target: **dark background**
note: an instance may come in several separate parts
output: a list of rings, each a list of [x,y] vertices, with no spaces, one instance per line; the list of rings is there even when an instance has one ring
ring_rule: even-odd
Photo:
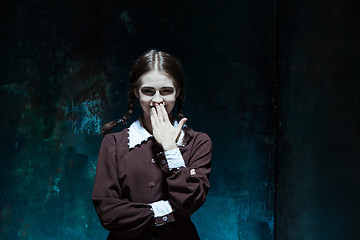
[[[360,10],[358,1],[278,1],[278,95],[276,160],[276,225],[277,239],[360,239],[360,95]]]
[[[146,50],[154,48],[168,52],[180,58],[184,66],[187,84],[185,111],[189,127],[208,133],[213,141],[213,171],[211,177],[211,187],[206,204],[192,217],[203,240],[232,239],[260,240],[273,239],[358,239],[360,188],[360,101],[359,62],[360,35],[359,4],[355,1],[337,0],[323,1],[297,1],[233,0],[197,2],[193,1],[32,1],[3,1],[0,6],[1,27],[0,32],[1,111],[0,174],[0,239],[106,239],[107,232],[100,225],[90,199],[101,137],[99,132],[103,123],[121,117],[127,110],[127,77],[133,61]],[[137,111],[130,121],[135,120],[141,111]]]

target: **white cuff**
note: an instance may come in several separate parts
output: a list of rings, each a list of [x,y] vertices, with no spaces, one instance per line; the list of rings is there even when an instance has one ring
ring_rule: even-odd
[[[161,200],[150,204],[154,213],[154,217],[159,217],[164,216],[172,212],[172,208],[168,200],[164,201],[165,200]]]
[[[181,167],[185,167],[185,163],[182,156],[180,151],[179,148],[175,148],[175,149],[168,150],[164,153],[167,160],[168,166],[170,170],[175,169],[177,169]]]

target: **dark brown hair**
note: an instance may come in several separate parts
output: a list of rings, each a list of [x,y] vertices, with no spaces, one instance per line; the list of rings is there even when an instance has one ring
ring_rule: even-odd
[[[136,98],[134,91],[134,89],[137,89],[141,76],[150,71],[155,70],[162,72],[170,76],[174,79],[177,91],[179,91],[176,98],[178,111],[177,116],[178,120],[184,119],[183,110],[183,103],[185,95],[184,73],[180,61],[175,57],[167,53],[161,51],[153,50],[149,50],[137,59],[132,67],[129,77],[129,82],[128,101],[129,103],[127,112],[121,119],[107,123],[103,126],[102,133],[105,135],[109,133],[118,123],[123,123],[130,117],[133,112]],[[184,129],[185,135],[184,139],[184,143],[188,143],[188,141],[192,138],[193,134],[193,130],[185,126]]]

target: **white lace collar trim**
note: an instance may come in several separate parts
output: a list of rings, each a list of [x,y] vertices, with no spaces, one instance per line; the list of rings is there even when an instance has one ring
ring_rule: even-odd
[[[138,145],[141,145],[141,143],[145,142],[151,137],[153,137],[145,128],[141,126],[140,120],[136,120],[138,121],[133,122],[128,129],[128,139],[129,139],[128,143],[129,149],[131,149]],[[177,146],[184,146],[183,142],[184,134],[184,130],[181,130],[181,132],[179,138],[177,142]],[[175,119],[174,124],[175,128],[178,124],[178,123]]]

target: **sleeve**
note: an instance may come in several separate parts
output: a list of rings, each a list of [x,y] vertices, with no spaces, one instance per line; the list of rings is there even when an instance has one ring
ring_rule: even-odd
[[[177,169],[181,167],[185,167],[185,163],[182,156],[180,151],[179,148],[175,148],[175,149],[165,151],[165,156],[166,160],[169,170]]]
[[[155,226],[161,226],[167,223],[175,221],[172,208],[168,200],[164,201],[165,200],[161,200],[150,204],[154,213],[155,221]]]
[[[120,237],[128,238],[135,237],[148,227],[154,225],[154,214],[149,204],[130,202],[122,198],[121,188],[118,180],[116,154],[116,143],[115,136],[111,135],[106,135],[103,140],[101,146],[98,159],[95,180],[92,195],[92,200],[98,216],[103,227]]]
[[[165,154],[160,152],[157,156],[160,162],[161,168],[164,172],[167,172],[166,180],[168,185],[169,200],[174,211],[181,215],[189,216],[192,214],[202,206],[206,198],[207,193],[210,187],[209,178],[211,170],[211,161],[212,143],[210,138],[205,134],[196,135],[191,151],[190,158],[185,167],[175,168],[170,171]]]

